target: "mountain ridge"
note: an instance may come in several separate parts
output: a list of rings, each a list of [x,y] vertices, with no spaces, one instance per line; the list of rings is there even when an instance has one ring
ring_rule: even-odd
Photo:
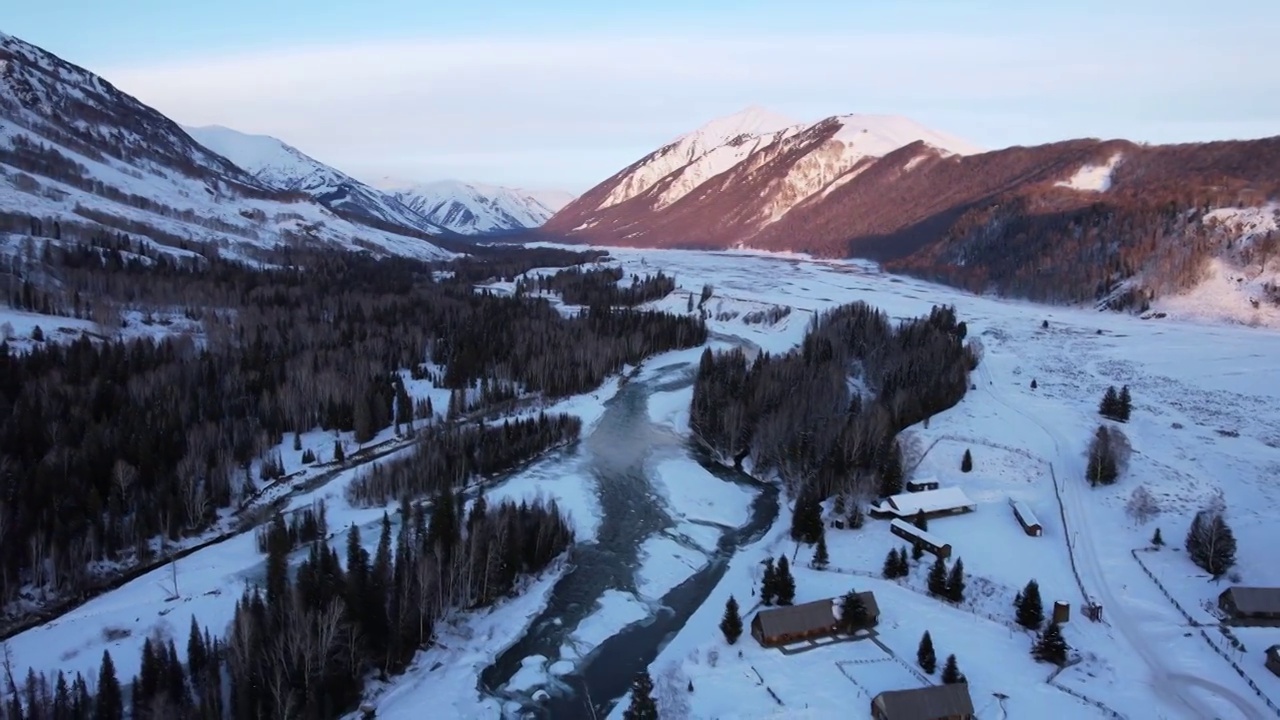
[[[457,180],[416,181],[388,176],[383,176],[373,181],[372,185],[436,225],[467,235],[480,235],[532,229],[539,227],[574,198],[570,193],[551,190],[532,190]]]

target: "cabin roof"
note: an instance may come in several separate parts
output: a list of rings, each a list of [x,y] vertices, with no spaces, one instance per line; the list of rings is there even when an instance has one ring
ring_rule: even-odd
[[[888,718],[892,720],[928,720],[959,715],[964,716],[973,715],[974,709],[966,683],[956,683],[909,689],[882,692],[874,699],[881,704]]]
[[[889,497],[881,504],[880,509],[907,518],[919,512],[929,513],[952,510],[977,506],[959,487],[949,486],[931,490],[900,494]]]
[[[1229,595],[1237,611],[1243,614],[1280,614],[1280,588],[1263,587],[1233,586],[1224,591],[1223,595]]]
[[[928,532],[920,530],[918,527],[899,518],[896,518],[891,521],[891,527],[897,527],[904,530],[917,537],[936,548],[940,548],[948,544],[939,537]]]
[[[1039,525],[1039,521],[1028,505],[1023,500],[1013,501],[1014,510],[1018,515],[1027,525]]]
[[[752,622],[758,622],[765,637],[772,637],[811,632],[815,630],[828,628],[835,623],[834,600],[829,598],[822,600],[759,611]]]

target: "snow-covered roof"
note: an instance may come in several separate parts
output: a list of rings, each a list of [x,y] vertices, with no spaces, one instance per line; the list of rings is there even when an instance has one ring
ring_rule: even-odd
[[[935,548],[942,548],[948,544],[937,536],[922,530],[912,524],[900,519],[895,519],[891,521],[891,527],[896,527],[909,533]]]
[[[761,610],[756,617],[765,636],[772,637],[800,634],[831,627],[836,622],[834,600],[829,598],[822,600],[765,610]]]
[[[897,720],[928,720],[933,718],[956,717],[973,717],[974,710],[967,683],[955,683],[924,687],[882,692],[873,699],[874,703],[884,710],[885,716]]]
[[[1019,517],[1021,517],[1023,522],[1029,525],[1038,525],[1039,523],[1035,515],[1024,501],[1016,500],[1012,502],[1015,511]]]
[[[894,495],[885,500],[879,508],[883,511],[904,517],[913,515],[919,512],[929,513],[976,506],[974,502],[958,487],[950,486],[932,490]]]
[[[1222,593],[1229,596],[1236,609],[1239,613],[1247,615],[1258,614],[1280,614],[1280,588],[1267,587],[1232,586]]]

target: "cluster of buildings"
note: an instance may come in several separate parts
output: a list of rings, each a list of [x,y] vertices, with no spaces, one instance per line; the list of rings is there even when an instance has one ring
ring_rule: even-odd
[[[1280,588],[1264,587],[1232,586],[1221,593],[1218,598],[1218,607],[1225,617],[1226,624],[1243,626],[1280,628]],[[1280,643],[1269,647],[1264,654],[1264,666],[1276,675],[1280,677]]]

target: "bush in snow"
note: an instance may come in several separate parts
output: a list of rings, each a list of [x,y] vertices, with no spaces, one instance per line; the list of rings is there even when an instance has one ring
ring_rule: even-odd
[[[1155,517],[1160,513],[1159,503],[1143,484],[1135,488],[1126,504],[1126,513],[1129,517],[1140,525],[1145,524]]]

